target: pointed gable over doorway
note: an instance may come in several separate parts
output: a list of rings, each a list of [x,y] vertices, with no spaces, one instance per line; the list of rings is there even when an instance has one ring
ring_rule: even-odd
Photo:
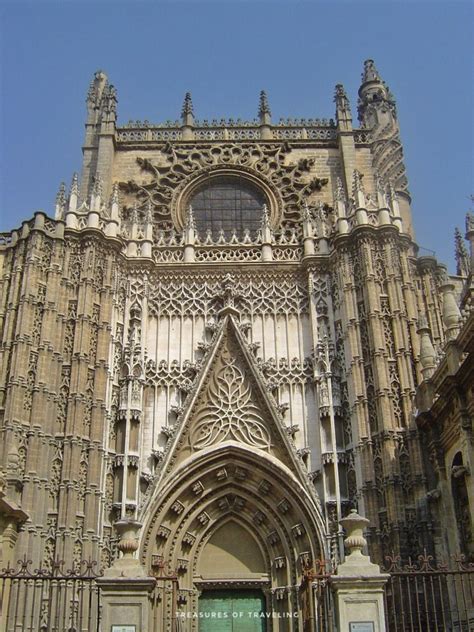
[[[232,315],[226,314],[203,365],[194,390],[189,396],[172,444],[163,464],[161,480],[186,460],[205,451],[215,451],[222,445],[232,442],[274,459],[284,465],[306,484],[307,479],[295,449],[288,437],[283,421],[272,396],[268,392],[262,375]]]

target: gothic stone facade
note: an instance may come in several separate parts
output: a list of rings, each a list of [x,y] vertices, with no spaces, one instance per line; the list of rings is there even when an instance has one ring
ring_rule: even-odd
[[[115,523],[126,518],[140,522],[138,557],[149,572],[164,567],[178,570],[180,608],[195,611],[199,592],[208,587],[264,587],[274,609],[298,609],[297,590],[305,563],[340,555],[340,519],[354,505],[371,520],[368,535],[371,556],[378,562],[392,550],[408,556],[436,543],[436,517],[427,499],[430,483],[414,412],[414,393],[445,343],[447,329],[456,330],[462,275],[447,281],[445,268],[432,257],[418,257],[411,224],[410,202],[394,98],[371,61],[367,61],[359,93],[359,128],[353,126],[350,104],[341,84],[335,88],[336,119],[272,121],[266,94],[261,94],[258,118],[253,121],[196,121],[190,95],[186,95],[180,122],[157,125],[139,121],[120,126],[116,122],[116,91],[102,72],[96,73],[87,97],[88,112],[81,179],[74,177],[69,195],[60,187],[54,220],[41,211],[3,238],[1,249],[1,444],[4,485],[3,560],[26,556],[46,568],[59,558],[72,565],[90,556],[107,568],[118,553]],[[252,216],[247,209],[262,202]]]

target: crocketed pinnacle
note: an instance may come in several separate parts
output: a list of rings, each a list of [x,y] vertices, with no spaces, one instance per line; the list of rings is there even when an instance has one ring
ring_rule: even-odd
[[[373,60],[369,59],[364,62],[364,70],[362,74],[362,84],[370,81],[376,81],[383,82]]]
[[[189,115],[193,116],[194,114],[192,99],[191,94],[190,92],[186,92],[182,108],[181,115],[183,118]]]
[[[469,258],[466,246],[465,247],[464,239],[459,228],[455,227],[455,256],[457,267],[456,274],[466,276],[469,274]]]
[[[271,116],[271,112],[266,92],[263,89],[260,93],[259,104],[259,109],[258,113],[261,118],[265,116],[266,115]]]
[[[79,188],[78,183],[78,174],[75,172],[72,179],[70,190],[70,195],[78,195]]]
[[[94,179],[93,188],[92,192],[94,196],[99,197],[102,195],[102,180],[100,176],[96,176]]]
[[[64,182],[61,182],[58,192],[56,196],[56,204],[61,205],[59,206],[64,206],[64,205],[66,201],[66,186]]]
[[[347,101],[347,94],[346,92],[343,84],[336,84],[335,89],[335,93],[334,100],[337,104],[341,99],[346,99]]]
[[[336,105],[336,118],[339,119],[339,117],[346,118],[351,118],[351,112],[349,100],[343,84],[336,84],[335,90],[334,101]]]
[[[357,192],[362,191],[363,193],[364,189],[362,181],[362,175],[359,170],[354,170],[353,175],[352,187],[353,191],[353,195],[355,196]]]
[[[86,100],[89,106],[94,107],[99,107],[102,94],[104,89],[108,82],[107,79],[107,75],[101,70],[99,70],[94,73],[94,77],[89,87]]]
[[[118,204],[119,200],[119,187],[118,182],[114,182],[112,189],[110,200],[111,205],[112,204]]]
[[[189,205],[186,215],[185,222],[185,227],[190,230],[192,229],[195,230],[196,228],[195,218],[194,215],[193,210],[191,205]]]

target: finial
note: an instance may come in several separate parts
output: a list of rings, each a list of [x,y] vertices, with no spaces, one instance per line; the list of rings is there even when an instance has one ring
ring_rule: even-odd
[[[69,198],[68,211],[74,212],[77,208],[79,191],[78,180],[78,174],[74,172],[72,180],[69,194]]]
[[[310,210],[308,205],[306,201],[305,200],[303,207],[302,213],[302,217],[303,221],[307,222],[311,222],[312,219]]]
[[[266,92],[263,89],[260,93],[259,106],[259,115],[262,116],[263,114],[267,114],[271,115],[268,99]]]
[[[56,203],[59,204],[64,205],[66,198],[66,186],[64,182],[61,182],[56,197]]]
[[[116,115],[117,107],[117,91],[113,85],[106,84],[105,88],[104,88],[102,100],[104,113],[105,112],[114,116]]]
[[[346,202],[346,198],[344,186],[341,177],[338,176],[336,180],[336,192],[335,197],[336,201]]]
[[[102,195],[102,180],[100,176],[96,176],[94,179],[92,194],[96,197],[101,197]]]
[[[149,200],[146,208],[145,221],[148,224],[153,224],[154,217],[153,214],[153,205],[151,201],[152,200]]]
[[[377,81],[381,82],[382,80],[373,60],[369,59],[364,62],[364,70],[361,76],[362,78],[362,84],[370,81]]]
[[[131,222],[133,225],[137,225],[139,220],[138,211],[138,207],[136,199],[133,206],[131,210],[130,217]]]
[[[64,210],[66,205],[66,186],[64,182],[61,182],[58,192],[56,196],[55,215],[55,219],[62,219],[64,214]]]
[[[75,172],[72,179],[71,184],[70,191],[70,195],[78,195],[79,188],[78,183],[78,174]]]
[[[183,125],[190,126],[194,125],[194,113],[192,99],[190,92],[186,92],[182,108],[181,115]]]
[[[186,214],[186,218],[185,225],[186,229],[189,229],[196,230],[196,226],[195,219],[192,207],[193,206],[189,205],[188,210]]]
[[[455,248],[456,270],[457,275],[468,276],[469,272],[469,258],[467,250],[464,241],[463,237],[459,229],[456,226],[455,231]]]
[[[107,82],[107,75],[101,70],[99,70],[94,73],[94,78],[90,84],[88,92],[86,101],[89,108],[99,108],[101,100],[103,91],[106,86]]]
[[[259,108],[258,113],[261,124],[270,124],[271,118],[271,112],[266,92],[263,89],[260,93],[259,104]]]
[[[262,217],[261,224],[262,228],[268,227],[270,224],[270,217],[268,209],[266,205],[267,204],[264,204],[262,210]]]
[[[346,93],[344,86],[341,84],[337,84],[335,88],[335,92],[334,101],[336,104],[336,120],[347,119],[351,119],[352,117],[349,100]]]
[[[353,183],[352,181],[353,196],[356,197],[357,192],[363,192],[364,190],[362,182],[362,174],[356,169],[353,173]]]
[[[114,182],[114,183],[112,187],[111,199],[110,200],[111,204],[118,204],[119,200],[119,187],[118,182]]]

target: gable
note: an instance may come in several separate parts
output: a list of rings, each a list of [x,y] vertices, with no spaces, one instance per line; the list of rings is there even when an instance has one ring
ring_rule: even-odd
[[[163,464],[162,477],[178,467],[187,459],[203,451],[211,451],[231,442],[250,448],[257,454],[265,453],[274,460],[278,460],[302,479],[306,479],[302,465],[288,436],[285,425],[272,396],[267,391],[264,380],[244,339],[232,317],[226,316],[206,357],[193,394],[189,396],[172,444]]]

